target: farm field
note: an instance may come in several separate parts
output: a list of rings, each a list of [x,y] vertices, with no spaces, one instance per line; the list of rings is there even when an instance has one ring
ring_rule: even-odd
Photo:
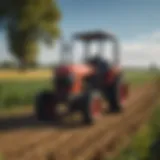
[[[0,111],[1,111],[0,115],[4,114],[4,113],[8,114],[13,113],[17,113],[17,111],[23,112],[24,108],[23,106],[27,106],[25,108],[28,110],[33,102],[34,97],[36,93],[45,88],[50,88],[52,87],[51,76],[51,72],[48,70],[40,70],[32,72],[28,71],[27,73],[21,73],[14,71],[6,71],[2,70],[4,71],[0,71]],[[137,71],[133,72],[125,72],[125,78],[128,83],[129,81],[130,87],[137,87],[143,84],[144,83],[146,83],[154,78],[153,73],[149,72],[140,72]],[[12,75],[16,73],[18,77],[11,76],[10,78],[6,76],[6,72],[8,72]],[[26,78],[27,76],[31,78]],[[32,74],[35,73],[37,74]],[[45,76],[48,75],[47,77]]]
[[[47,69],[40,69],[32,70],[28,70],[24,73],[23,71],[22,73],[19,71],[14,69],[10,70],[12,69],[4,69],[2,70],[1,68],[0,73],[0,80],[21,80],[19,81],[24,80],[30,80],[45,79],[50,77],[51,75],[51,70]]]
[[[153,75],[146,73],[142,73],[137,72],[133,73],[126,73],[126,78],[131,84],[131,89],[129,98],[125,105],[125,109],[124,113],[116,115],[107,115],[98,120],[94,126],[88,127],[82,127],[73,122],[72,119],[74,117],[68,117],[69,121],[66,121],[64,125],[48,125],[37,122],[31,110],[28,114],[19,114],[16,116],[7,116],[7,109],[2,109],[1,114],[6,114],[6,116],[1,116],[0,121],[0,150],[5,157],[10,160],[31,160],[35,159],[44,160],[46,159],[46,155],[52,152],[56,156],[58,160],[64,159],[64,155],[66,160],[75,160],[80,158],[85,159],[90,159],[98,149],[99,150],[103,149],[107,153],[111,155],[118,151],[119,145],[117,144],[126,144],[129,140],[129,136],[136,132],[141,125],[147,120],[153,108],[153,104],[159,96],[159,91],[157,85],[153,80]],[[19,93],[25,95],[28,91],[28,95],[32,92],[34,93],[43,88],[49,86],[49,81],[43,80],[25,80],[17,82],[16,79],[9,80],[3,81],[5,80],[1,80],[2,87],[8,88],[7,92],[15,90],[15,93],[18,87]],[[22,106],[21,109],[13,109],[14,113],[20,111],[25,110]]]

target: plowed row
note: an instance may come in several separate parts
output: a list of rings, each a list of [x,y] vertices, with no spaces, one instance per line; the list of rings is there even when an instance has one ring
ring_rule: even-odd
[[[152,83],[145,86],[132,91],[128,100],[125,105],[125,109],[124,113],[116,115],[107,115],[103,118],[97,121],[96,125],[89,127],[65,128],[61,127],[57,128],[54,126],[48,126],[38,123],[33,116],[24,117],[10,120],[1,120],[0,125],[0,151],[6,155],[7,160],[45,160],[47,156],[45,155],[52,151],[58,160],[64,160],[64,155],[66,160],[75,160],[79,158],[86,159],[90,159],[94,154],[96,150],[103,149],[107,153],[112,153],[118,150],[117,145],[123,140],[128,141],[127,137],[131,134],[147,119],[153,108],[153,103],[156,99],[158,95],[158,90],[155,83]]]

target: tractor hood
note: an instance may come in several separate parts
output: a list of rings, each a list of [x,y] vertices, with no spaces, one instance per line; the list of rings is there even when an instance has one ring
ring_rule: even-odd
[[[88,74],[93,74],[94,72],[94,68],[89,65],[85,64],[74,64],[72,65],[66,65],[58,66],[56,69],[56,75],[66,75],[71,74],[69,73],[82,77],[80,76],[90,75]]]

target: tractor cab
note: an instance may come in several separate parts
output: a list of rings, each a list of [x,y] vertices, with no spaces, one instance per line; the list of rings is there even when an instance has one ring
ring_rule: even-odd
[[[39,93],[36,99],[35,107],[36,111],[36,115],[39,120],[57,120],[62,119],[59,116],[59,112],[56,112],[61,104],[65,105],[67,107],[68,113],[80,112],[82,116],[82,121],[86,124],[92,124],[97,118],[102,116],[103,109],[104,107],[102,99],[105,99],[109,104],[109,110],[112,112],[120,112],[123,107],[123,103],[126,97],[128,91],[121,79],[121,70],[118,69],[119,63],[119,59],[118,46],[117,39],[112,34],[100,31],[96,31],[94,32],[90,32],[78,33],[73,36],[73,41],[72,46],[74,43],[74,41],[80,41],[86,46],[84,47],[83,62],[80,64],[74,63],[74,55],[69,46],[64,44],[64,40],[61,46],[62,52],[60,53],[61,57],[61,63],[54,70],[54,90],[48,91],[43,91]],[[112,64],[110,64],[104,59],[104,41],[110,40],[114,43],[113,60]],[[90,56],[90,44],[94,41],[98,42],[99,50],[95,56],[93,57]],[[107,106],[104,108],[107,109]]]
[[[57,89],[60,90],[60,88],[64,87],[64,81],[68,79],[68,82],[70,79],[70,85],[71,83],[71,78],[72,80],[72,87],[67,87],[71,89],[70,91],[74,93],[80,93],[83,85],[83,80],[85,77],[89,77],[98,73],[109,71],[113,70],[113,65],[116,66],[119,64],[119,60],[118,45],[117,40],[114,35],[105,32],[99,31],[95,31],[93,32],[89,32],[77,33],[73,35],[72,40],[73,45],[75,41],[80,41],[84,44],[83,61],[81,64],[78,64],[74,63],[74,53],[73,53],[68,45],[67,46],[63,40],[61,48],[62,52],[60,53],[61,57],[61,61],[59,66],[56,68],[56,72],[55,77],[56,75],[57,82],[61,82],[57,85]],[[105,43],[108,39],[114,43],[113,58],[113,62],[114,63],[110,64],[104,58],[104,47]],[[96,55],[92,57],[91,55],[90,48],[92,42],[97,42],[99,51],[98,51]]]
[[[87,62],[91,60],[91,61],[95,59],[99,59],[99,61],[104,61],[105,57],[105,48],[104,50],[105,44],[108,40],[109,41],[113,43],[112,57],[113,65],[119,65],[120,62],[118,50],[118,42],[116,36],[113,35],[113,34],[101,31],[96,31],[92,32],[88,32],[78,33],[74,35],[74,39],[79,40],[84,43],[84,62]],[[91,56],[91,52],[90,49],[92,42],[96,42],[98,49],[98,50],[94,56]]]

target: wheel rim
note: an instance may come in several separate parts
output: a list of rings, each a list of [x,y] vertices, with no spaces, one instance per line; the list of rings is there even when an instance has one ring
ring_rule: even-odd
[[[102,111],[102,103],[100,98],[98,97],[94,97],[92,100],[90,105],[92,117],[96,118],[100,116]]]

